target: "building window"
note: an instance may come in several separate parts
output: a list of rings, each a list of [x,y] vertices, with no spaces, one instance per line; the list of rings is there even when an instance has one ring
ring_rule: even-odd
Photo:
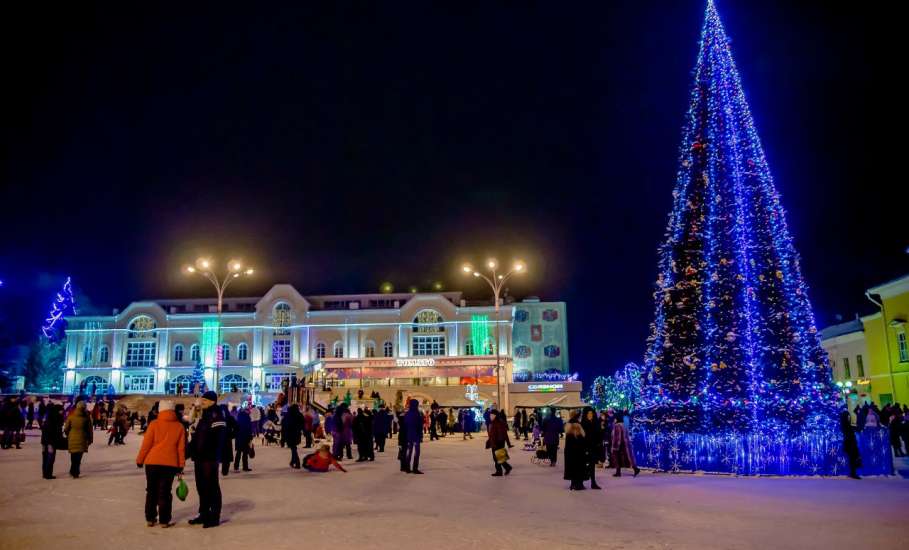
[[[89,376],[83,380],[81,385],[84,384],[84,391],[91,395],[104,394],[107,392],[109,384],[107,380],[98,376]]]
[[[849,360],[848,358],[843,358],[843,362],[844,372],[845,379],[851,379],[851,371],[850,367]]]
[[[279,303],[274,307],[273,314],[274,336],[286,336],[290,334],[289,326],[292,324],[293,317],[290,305],[286,303]]]
[[[196,363],[200,362],[200,348],[198,344],[192,344],[190,354],[191,356],[190,361]]]
[[[128,337],[132,339],[151,339],[156,338],[156,323],[151,317],[145,316],[139,316],[130,323]]]
[[[182,362],[184,359],[184,346],[181,344],[175,344],[173,351],[173,362]]]
[[[412,354],[415,356],[440,356],[445,354],[445,339],[444,335],[434,335],[432,336],[414,336],[412,344]]]
[[[339,341],[334,343],[333,348],[333,358],[344,358],[344,350],[342,342]]]
[[[248,393],[250,388],[249,380],[237,374],[230,374],[221,378],[220,381],[219,388],[226,389],[231,392],[239,391],[238,392]]]
[[[284,389],[284,381],[286,380],[290,383],[291,373],[271,373],[266,376],[266,386],[268,392],[282,392]]]
[[[437,356],[445,354],[445,339],[443,321],[442,316],[437,312],[433,310],[424,310],[419,312],[413,321],[412,351],[412,355],[417,356]]]
[[[109,349],[107,345],[102,345],[99,350],[99,363],[109,363]]]
[[[365,357],[370,358],[374,358],[376,354],[376,346],[375,342],[367,341],[365,345]]]
[[[92,349],[90,345],[86,345],[83,350],[82,365],[90,365],[92,361]]]
[[[221,347],[221,352],[222,358],[221,356],[222,361],[229,361],[230,359],[230,348],[229,344],[224,343]]]
[[[170,394],[177,394],[177,386],[180,385],[183,394],[190,394],[192,391],[192,377],[189,375],[180,375],[171,379],[167,383],[166,391]]]
[[[150,393],[154,391],[154,375],[149,374],[147,375],[126,375],[124,378],[124,393]]]
[[[489,337],[484,341],[483,348],[483,355],[495,355],[495,343],[493,337]]]
[[[383,349],[384,357],[393,357],[393,345],[391,341],[385,341],[383,345]]]
[[[291,340],[288,338],[278,338],[273,340],[272,345],[272,364],[279,365],[285,365],[290,364],[291,356]]]
[[[237,349],[238,361],[247,361],[248,353],[248,347],[246,343],[240,343]]]
[[[909,344],[907,344],[907,337],[906,332],[899,332],[897,335],[897,345],[899,357],[899,362],[909,362]]]
[[[470,338],[465,343],[465,355],[471,356],[476,354],[473,352],[475,352],[473,342]]]
[[[857,355],[856,358],[856,362],[858,373],[859,378],[864,378],[865,376],[863,361],[863,359],[862,355]]]
[[[127,343],[126,367],[151,367],[155,366],[156,347],[156,341],[136,341]]]
[[[316,346],[315,351],[315,355],[317,359],[324,359],[326,356],[326,345],[320,341]]]

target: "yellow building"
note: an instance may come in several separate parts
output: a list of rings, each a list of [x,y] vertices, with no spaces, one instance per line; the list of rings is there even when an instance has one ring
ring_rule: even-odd
[[[909,274],[900,278],[869,289],[865,295],[880,308],[878,312],[862,318],[865,341],[870,360],[866,364],[870,381],[870,393],[874,401],[882,406],[890,402],[909,403],[909,324]]]

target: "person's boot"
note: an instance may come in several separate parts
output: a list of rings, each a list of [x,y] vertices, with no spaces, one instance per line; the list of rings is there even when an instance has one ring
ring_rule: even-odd
[[[638,476],[640,472],[640,468],[636,467],[634,467],[634,472],[633,477],[637,477]]]
[[[190,520],[187,522],[191,525],[201,525],[205,523],[204,517],[200,515]]]
[[[503,466],[505,468],[505,472],[504,473],[506,476],[510,474],[513,468],[510,464],[506,463],[504,463]]]
[[[621,477],[621,469],[619,468],[617,468],[615,474],[613,474],[613,477]]]

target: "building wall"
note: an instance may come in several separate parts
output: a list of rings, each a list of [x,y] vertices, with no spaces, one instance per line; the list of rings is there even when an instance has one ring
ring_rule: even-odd
[[[872,290],[872,294],[879,295],[884,306],[884,314],[878,313],[862,318],[865,332],[868,351],[873,365],[871,375],[872,392],[875,402],[882,403],[890,402],[909,403],[909,356],[900,356],[899,343],[902,334],[909,340],[909,327],[906,323],[909,318],[909,276]]]
[[[551,371],[562,373],[569,373],[567,333],[566,306],[564,302],[524,302],[514,304],[515,309],[513,329],[515,372],[528,371],[535,373]]]
[[[871,358],[866,344],[865,333],[860,330],[853,332],[822,340],[821,345],[827,353],[834,381],[843,383],[850,382],[852,386],[848,393],[849,409],[852,410],[856,404],[872,399],[871,370]]]

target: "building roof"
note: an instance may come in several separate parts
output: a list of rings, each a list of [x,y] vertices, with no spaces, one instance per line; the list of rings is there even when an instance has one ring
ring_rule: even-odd
[[[876,294],[888,297],[905,292],[909,292],[909,273],[900,277],[876,286],[867,290],[871,294]]]
[[[862,321],[858,319],[827,327],[820,331],[821,340],[826,340],[847,334],[864,331],[864,327]]]

